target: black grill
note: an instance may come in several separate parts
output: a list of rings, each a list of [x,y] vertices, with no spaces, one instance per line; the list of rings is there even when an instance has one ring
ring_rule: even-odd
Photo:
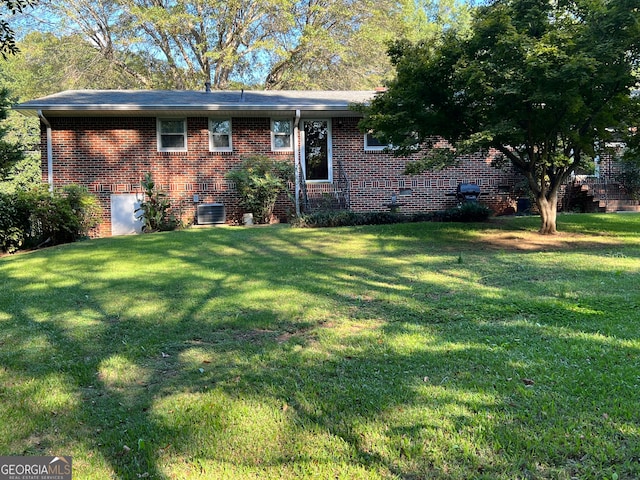
[[[472,203],[477,202],[480,194],[480,187],[475,184],[466,183],[458,184],[456,192],[456,198],[459,203]]]

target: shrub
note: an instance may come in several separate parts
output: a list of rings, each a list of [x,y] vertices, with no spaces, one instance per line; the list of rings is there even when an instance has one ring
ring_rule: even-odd
[[[487,220],[492,213],[491,209],[479,203],[465,203],[457,207],[456,207],[443,211],[434,213],[433,216],[432,221],[452,222],[482,222]]]
[[[150,173],[146,173],[141,183],[143,189],[145,194],[145,200],[141,202],[140,207],[134,211],[140,213],[137,218],[143,220],[143,232],[150,233],[156,231],[165,231],[174,230],[179,223],[175,217],[169,214],[171,206],[166,194],[157,188]]]
[[[363,225],[375,225],[401,223],[411,221],[411,217],[406,215],[390,212],[368,212],[360,213],[344,210],[325,210],[302,215],[292,219],[291,224],[296,227],[303,228],[326,227],[352,226]]]
[[[319,211],[299,216],[291,220],[292,226],[302,228],[327,227],[388,224],[410,222],[436,221],[443,222],[479,222],[486,221],[493,212],[487,207],[477,203],[470,203],[443,211],[409,214],[403,214],[391,212],[369,212],[359,213],[343,210],[335,210]]]
[[[226,178],[233,181],[240,198],[240,204],[247,213],[252,213],[257,223],[269,223],[272,219],[274,207],[279,194],[287,191],[287,182],[293,180],[293,168],[290,162],[279,162],[262,155],[245,158],[239,167],[227,173]]]
[[[49,192],[46,186],[42,185],[29,191],[10,194],[0,194],[0,246],[4,252],[14,252],[21,248],[28,248],[72,242],[88,235],[89,230],[97,224],[101,210],[95,198],[89,194],[85,188],[74,185],[70,185],[54,193]]]
[[[71,242],[87,237],[90,229],[97,225],[101,211],[96,199],[88,193],[85,187],[81,187],[77,185],[68,185],[52,194],[44,186],[21,195],[30,210],[30,219],[29,246],[54,245]]]
[[[88,236],[91,229],[96,227],[99,223],[102,210],[97,199],[93,196],[89,194],[87,188],[79,185],[71,184],[62,188],[62,195],[66,198],[66,202],[69,206],[73,214],[77,221],[76,239]]]

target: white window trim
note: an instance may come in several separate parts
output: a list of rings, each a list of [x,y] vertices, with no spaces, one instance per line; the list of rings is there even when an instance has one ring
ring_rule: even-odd
[[[232,136],[233,132],[233,123],[231,118],[227,117],[221,118],[212,117],[208,119],[209,143],[209,152],[232,152],[233,150]],[[228,135],[226,134],[216,134],[212,131],[211,126],[212,121],[229,121],[229,134],[228,132],[229,140],[229,147],[215,147],[214,144],[213,139],[215,135]]]
[[[332,127],[332,118],[310,118],[308,119],[303,119],[301,123],[308,121],[327,121],[327,161],[328,179],[306,179],[306,140],[304,132],[304,125],[301,129],[302,140],[301,151],[301,155],[303,166],[303,171],[305,183],[310,184],[333,183],[333,150]]]
[[[364,134],[364,151],[367,152],[382,152],[388,149],[392,149],[391,145],[381,145],[369,146],[368,143],[368,137],[371,133],[369,132]]]
[[[293,152],[293,119],[285,117],[279,118],[272,118],[270,121],[271,150],[274,152]],[[290,146],[288,147],[275,147],[275,138],[276,134],[274,133],[273,124],[276,121],[288,121],[291,126],[291,133],[289,134],[290,140],[289,142]],[[285,135],[280,133],[279,136]]]
[[[184,152],[188,151],[187,144],[187,122],[186,118],[178,118],[164,117],[162,118],[158,117],[156,122],[157,142],[157,152]],[[179,121],[183,122],[184,128],[183,136],[184,138],[184,147],[178,148],[172,148],[170,147],[166,148],[162,147],[162,141],[161,122],[164,121]],[[178,134],[172,134],[175,135],[180,135]]]

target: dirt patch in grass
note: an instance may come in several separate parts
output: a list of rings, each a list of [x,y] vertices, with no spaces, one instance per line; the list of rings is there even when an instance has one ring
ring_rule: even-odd
[[[488,231],[484,232],[479,232],[475,246],[479,248],[494,249],[517,251],[551,251],[579,249],[593,249],[611,247],[621,244],[619,240],[611,237],[603,236],[596,237],[590,235],[562,232],[552,235],[542,235],[536,232],[530,231]]]

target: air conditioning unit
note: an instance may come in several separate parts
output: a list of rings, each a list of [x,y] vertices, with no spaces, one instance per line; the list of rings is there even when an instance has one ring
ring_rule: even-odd
[[[216,224],[224,224],[226,220],[225,206],[221,203],[209,203],[205,204],[201,204],[197,206],[197,222],[199,225]]]

